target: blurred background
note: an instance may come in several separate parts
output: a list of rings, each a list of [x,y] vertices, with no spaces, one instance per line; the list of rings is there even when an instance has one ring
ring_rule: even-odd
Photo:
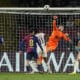
[[[52,7],[79,7],[80,5],[80,0],[0,0],[0,7],[42,7],[46,4],[48,4]]]

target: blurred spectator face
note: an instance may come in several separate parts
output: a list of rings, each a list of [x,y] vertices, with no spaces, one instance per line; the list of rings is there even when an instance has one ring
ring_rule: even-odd
[[[73,16],[70,16],[69,19],[69,21],[73,21]]]
[[[60,31],[63,31],[64,30],[64,26],[62,25],[60,25],[59,28]]]
[[[68,20],[66,22],[66,26],[69,27],[74,27],[74,23],[73,18],[71,15]]]
[[[80,47],[80,39],[78,42],[78,47]]]
[[[80,37],[80,32],[77,32],[77,36]]]

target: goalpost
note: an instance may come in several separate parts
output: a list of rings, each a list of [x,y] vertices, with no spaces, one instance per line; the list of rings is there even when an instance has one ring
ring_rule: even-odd
[[[8,8],[0,8],[0,36],[3,36],[4,40],[5,46],[0,45],[0,57],[1,61],[4,55],[4,52],[6,52],[12,67],[15,72],[17,71],[15,68],[16,66],[16,54],[14,53],[18,52],[19,48],[19,44],[21,40],[24,36],[28,34],[28,29],[29,31],[30,27],[37,28],[43,32],[46,33],[46,43],[50,35],[52,30],[52,24],[53,16],[56,15],[58,16],[57,25],[64,25],[65,29],[64,32],[65,32],[69,33],[72,40],[75,41],[75,37],[77,37],[77,33],[80,37],[80,8],[52,8],[48,6],[50,5],[46,5],[46,6],[39,8]],[[53,53],[56,53],[51,55],[53,56],[49,58],[51,59],[53,64],[52,65],[53,72],[69,72],[73,70],[73,67],[74,57],[76,54],[74,50],[74,46],[69,45],[69,44],[62,40],[61,40],[59,45],[56,51]],[[18,67],[20,70],[18,69],[18,73],[19,72],[24,72],[24,55],[21,55],[23,56],[17,54],[18,56],[19,63]],[[1,64],[0,62],[0,71],[10,71],[9,68],[6,67],[9,65],[2,65],[5,64],[9,64],[4,61]],[[76,42],[74,42],[74,45],[76,45]],[[55,59],[52,59],[53,58]],[[57,64],[54,64],[55,63]]]

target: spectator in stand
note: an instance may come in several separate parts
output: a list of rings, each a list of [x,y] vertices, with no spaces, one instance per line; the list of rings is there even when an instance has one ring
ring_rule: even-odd
[[[66,23],[66,27],[72,27],[70,28],[74,27],[74,25],[73,16],[70,16]]]

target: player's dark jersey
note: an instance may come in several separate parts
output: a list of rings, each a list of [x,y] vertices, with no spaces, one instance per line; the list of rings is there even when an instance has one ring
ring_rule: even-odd
[[[33,35],[29,35],[25,36],[25,37],[21,42],[20,46],[20,50],[22,50],[24,41],[26,45],[26,50],[28,53],[31,52],[35,52],[37,47],[36,43],[38,43],[39,47],[40,45],[41,50],[43,50],[41,46],[40,42],[39,42],[37,37]]]

